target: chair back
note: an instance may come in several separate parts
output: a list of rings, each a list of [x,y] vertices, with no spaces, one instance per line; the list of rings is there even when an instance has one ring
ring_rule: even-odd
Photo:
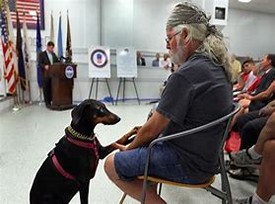
[[[210,191],[217,196],[223,199],[227,199],[228,203],[232,203],[231,193],[228,179],[226,173],[224,162],[224,150],[223,150],[226,139],[228,135],[231,121],[234,115],[240,110],[240,106],[238,103],[234,103],[233,106],[233,110],[228,114],[224,116],[206,124],[195,128],[170,135],[163,137],[158,138],[154,140],[149,144],[148,149],[148,153],[146,159],[145,169],[144,174],[143,191],[142,196],[142,203],[145,203],[145,199],[147,186],[148,174],[150,159],[151,149],[156,143],[166,141],[183,137],[196,133],[200,132],[220,124],[224,123],[226,124],[221,143],[220,142],[219,151],[219,159],[220,169],[222,184],[222,190],[226,192],[225,194],[217,192],[213,187],[205,188]]]

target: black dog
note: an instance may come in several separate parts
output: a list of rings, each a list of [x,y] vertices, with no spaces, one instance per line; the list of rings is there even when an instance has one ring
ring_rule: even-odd
[[[107,125],[115,124],[120,121],[119,117],[108,110],[105,105],[97,101],[89,99],[84,101],[73,109],[71,114],[72,118],[71,125],[65,129],[65,136],[61,138],[54,149],[49,153],[47,158],[42,165],[37,173],[32,186],[30,194],[30,204],[62,204],[69,203],[70,201],[79,190],[80,196],[81,204],[88,204],[88,199],[89,185],[90,179],[94,177],[98,162],[99,159],[102,159],[114,150],[115,150],[114,143],[105,147],[101,146],[94,134],[94,129],[97,124],[101,123]],[[131,136],[137,133],[137,128],[135,128],[119,139],[116,143],[125,145],[131,142],[132,140]]]

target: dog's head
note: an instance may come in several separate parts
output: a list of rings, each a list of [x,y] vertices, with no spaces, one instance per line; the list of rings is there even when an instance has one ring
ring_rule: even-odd
[[[98,124],[101,123],[106,125],[110,125],[115,124],[120,121],[120,118],[116,115],[108,110],[104,104],[98,101],[91,99],[87,99],[82,102],[73,109],[71,113],[72,118],[71,125],[73,127],[80,127],[78,126],[85,127],[93,127]]]

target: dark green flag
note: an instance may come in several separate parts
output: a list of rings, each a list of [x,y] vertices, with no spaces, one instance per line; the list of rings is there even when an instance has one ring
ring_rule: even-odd
[[[69,20],[69,15],[67,12],[67,32],[66,47],[66,62],[67,62],[71,63],[72,61],[72,54],[71,39],[70,27]]]

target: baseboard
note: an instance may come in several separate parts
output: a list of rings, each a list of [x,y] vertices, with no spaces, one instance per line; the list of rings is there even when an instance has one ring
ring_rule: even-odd
[[[13,107],[14,103],[14,101],[13,97],[9,96],[5,97],[2,97],[0,101],[0,111],[6,110],[7,109],[11,109],[9,108]]]

